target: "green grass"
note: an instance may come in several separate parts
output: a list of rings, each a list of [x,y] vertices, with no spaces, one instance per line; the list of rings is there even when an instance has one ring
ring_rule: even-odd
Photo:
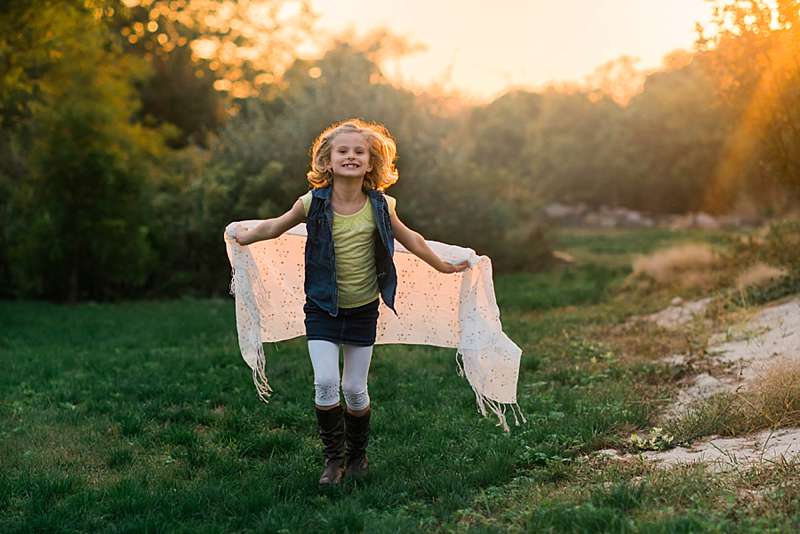
[[[718,231],[696,230],[698,229],[672,231],[665,229],[656,228],[638,230],[616,229],[576,229],[557,232],[554,241],[556,248],[569,251],[579,257],[594,256],[604,256],[604,263],[615,262],[627,262],[634,254],[648,254],[659,248],[687,242],[705,242],[716,245],[724,244],[729,233]]]
[[[649,426],[665,372],[650,362],[630,362],[589,336],[590,329],[612,325],[642,303],[625,303],[611,297],[627,271],[621,258],[652,242],[651,236],[617,231],[586,238],[563,236],[568,252],[594,247],[595,259],[558,272],[496,278],[495,283],[506,333],[523,348],[518,400],[529,422],[506,433],[476,412],[473,393],[464,379],[457,376],[453,350],[429,347],[378,345],[369,377],[374,414],[370,444],[371,473],[366,479],[324,492],[316,486],[323,465],[313,409],[313,375],[303,338],[267,346],[269,380],[275,391],[269,404],[260,403],[238,348],[232,299],[66,305],[0,301],[0,532],[150,531],[207,532],[363,532],[469,531],[636,532],[757,531],[759,506],[737,508],[738,519],[729,518],[726,497],[736,492],[703,472],[670,478],[649,469],[586,462],[585,453],[622,443],[632,430]],[[767,517],[768,525],[790,526],[799,513],[790,494]]]
[[[800,517],[797,501],[800,496],[796,463],[737,473],[711,474],[701,465],[676,467],[665,471],[639,462],[609,464],[592,459],[519,477],[502,488],[487,488],[476,501],[476,506],[459,511],[457,522],[470,532],[536,532],[551,533],[574,532],[665,533],[796,532]]]

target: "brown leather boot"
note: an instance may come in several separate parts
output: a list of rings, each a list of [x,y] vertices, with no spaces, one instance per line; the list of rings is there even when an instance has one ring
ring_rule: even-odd
[[[345,410],[346,447],[347,463],[345,474],[348,478],[358,478],[367,474],[368,470],[368,460],[366,452],[370,427],[371,405],[365,413],[359,416],[353,415]]]
[[[326,410],[322,410],[315,406],[319,434],[323,444],[325,467],[318,484],[324,486],[336,485],[340,483],[344,474],[344,466],[345,454],[343,409],[340,405],[335,408]]]

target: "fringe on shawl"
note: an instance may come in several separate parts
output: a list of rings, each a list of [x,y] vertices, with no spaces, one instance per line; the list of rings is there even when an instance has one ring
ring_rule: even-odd
[[[263,345],[260,342],[257,349],[257,355],[256,364],[253,370],[253,380],[259,397],[264,403],[268,403],[268,398],[272,392],[272,388],[269,386],[267,377],[265,372],[266,360],[265,354],[263,349]]]
[[[515,426],[520,426],[519,418],[521,418],[523,423],[527,422],[518,403],[501,403],[489,398],[478,391],[475,386],[470,383],[476,398],[476,403],[479,411],[485,418],[487,415],[487,407],[498,417],[499,423],[495,426],[502,426],[505,432],[510,432],[505,413],[507,408],[510,407],[515,421]],[[462,362],[458,359],[460,355],[463,360],[463,355],[457,349],[455,358],[458,368],[458,375],[466,379],[465,373]],[[517,412],[520,414],[518,419]]]
[[[256,358],[255,366],[252,370],[252,377],[259,399],[268,404],[268,398],[273,391],[269,384],[265,371],[266,365],[266,356],[263,349],[263,345],[260,341],[255,344]],[[231,268],[231,280],[229,290],[229,294],[235,296],[236,292],[235,273],[235,269]]]

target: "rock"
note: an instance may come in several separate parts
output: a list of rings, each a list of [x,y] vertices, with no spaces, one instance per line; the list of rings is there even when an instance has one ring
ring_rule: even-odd
[[[584,218],[585,225],[603,228],[613,228],[617,227],[617,223],[616,218],[611,215],[603,213],[588,213]]]
[[[719,222],[712,216],[703,212],[702,212],[674,216],[669,224],[669,228],[678,230],[694,228],[707,229],[718,229],[720,226]]]
[[[695,215],[694,227],[702,229],[718,229],[720,225],[713,216],[702,212],[700,212]]]
[[[548,205],[543,208],[543,213],[548,217],[557,219],[576,215],[577,211],[574,207],[563,204],[557,202]]]

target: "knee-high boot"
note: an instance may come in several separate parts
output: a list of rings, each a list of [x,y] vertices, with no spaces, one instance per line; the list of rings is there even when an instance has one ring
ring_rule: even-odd
[[[315,406],[319,433],[323,446],[325,465],[324,470],[319,481],[319,485],[331,485],[340,483],[344,473],[345,447],[344,438],[345,430],[342,405],[328,410],[322,410]]]
[[[346,445],[347,462],[346,471],[346,476],[355,478],[363,476],[368,473],[368,460],[366,452],[370,428],[371,405],[364,414],[357,416],[345,411]]]

